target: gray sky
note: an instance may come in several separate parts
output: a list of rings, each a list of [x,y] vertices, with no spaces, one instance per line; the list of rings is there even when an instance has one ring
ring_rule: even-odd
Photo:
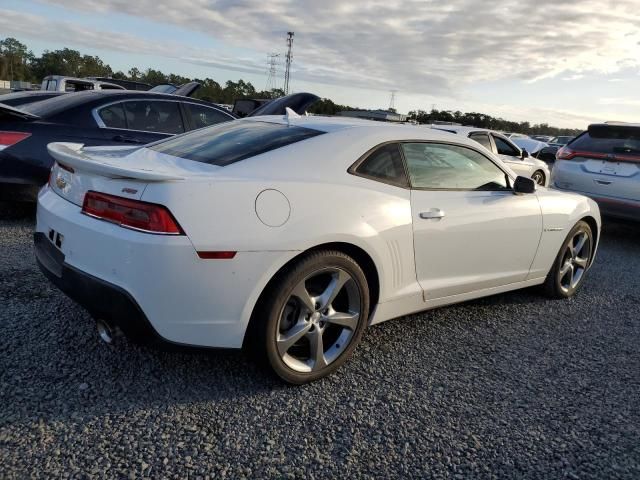
[[[483,112],[511,119],[581,128],[591,121],[612,120],[640,121],[640,98],[637,87],[640,68],[640,0],[597,1],[501,0],[490,2],[479,0],[417,1],[375,0],[367,1],[141,0],[3,0],[0,10],[0,33],[17,37],[37,52],[67,46],[100,56],[117,69],[127,70],[130,66],[149,67],[190,76],[211,77],[222,83],[229,79],[247,78],[259,89],[266,85],[267,52],[285,53],[285,32],[295,30],[293,75],[293,90],[308,90],[352,106],[387,108],[391,90],[397,90],[396,107],[401,111],[435,108]]]

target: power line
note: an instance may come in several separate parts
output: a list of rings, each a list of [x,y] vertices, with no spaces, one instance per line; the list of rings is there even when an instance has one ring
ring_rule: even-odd
[[[276,82],[276,73],[277,61],[280,54],[274,53],[270,53],[272,54],[268,54],[268,67],[269,65],[268,71],[266,87],[266,91],[269,92],[277,87]]]
[[[286,96],[289,92],[290,76],[290,69],[291,63],[293,59],[292,55],[292,51],[294,32],[287,32],[287,46],[288,48],[286,56],[286,66],[284,84],[284,92]]]

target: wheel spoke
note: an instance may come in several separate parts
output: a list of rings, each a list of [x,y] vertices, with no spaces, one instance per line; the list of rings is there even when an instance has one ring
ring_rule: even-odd
[[[579,257],[576,257],[574,260],[574,264],[584,269],[585,268],[587,267],[588,259]]]
[[[321,331],[319,328],[315,328],[312,332],[309,333],[310,347],[310,357],[313,361],[312,371],[315,371],[322,368],[326,366],[327,364],[324,354],[324,349],[323,336]]]
[[[331,276],[332,278],[325,290],[317,299],[320,304],[320,308],[324,309],[330,306],[344,286],[351,278],[349,274],[341,270],[339,270]]]
[[[577,243],[574,249],[575,256],[580,255],[580,254],[585,244],[588,237],[586,233],[582,233],[579,238]]]
[[[309,331],[312,325],[313,324],[307,323],[298,323],[283,335],[282,334],[278,335],[277,346],[279,352],[281,356],[285,355],[289,349]]]
[[[572,261],[567,261],[561,268],[559,274],[560,272],[560,279],[562,279],[566,276],[568,272],[573,270],[573,266],[571,262]]]
[[[314,300],[308,292],[305,285],[305,281],[301,281],[293,290],[291,295],[297,299],[309,312],[313,312],[315,309],[315,304]]]
[[[359,313],[343,312],[335,312],[323,317],[323,320],[331,324],[338,325],[345,327],[353,331],[356,329],[359,317]]]

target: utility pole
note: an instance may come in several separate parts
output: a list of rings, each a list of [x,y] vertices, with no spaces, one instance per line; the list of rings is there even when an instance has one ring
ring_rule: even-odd
[[[268,54],[268,67],[269,65],[266,87],[266,91],[269,92],[276,88],[276,72],[277,60],[280,55],[276,53]]]
[[[391,90],[390,102],[389,107],[389,111],[395,111],[395,103],[397,90]]]
[[[294,32],[287,32],[287,44],[288,50],[286,56],[286,66],[284,84],[284,92],[286,96],[289,92],[290,74],[290,69],[291,63],[293,59],[292,54],[292,48],[293,42]]]

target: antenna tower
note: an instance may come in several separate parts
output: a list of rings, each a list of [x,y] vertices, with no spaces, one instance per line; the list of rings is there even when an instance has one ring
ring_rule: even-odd
[[[284,92],[286,96],[289,93],[290,77],[290,68],[292,60],[293,60],[292,51],[294,32],[287,32],[287,46],[288,48],[286,56],[286,66],[284,84]]]

